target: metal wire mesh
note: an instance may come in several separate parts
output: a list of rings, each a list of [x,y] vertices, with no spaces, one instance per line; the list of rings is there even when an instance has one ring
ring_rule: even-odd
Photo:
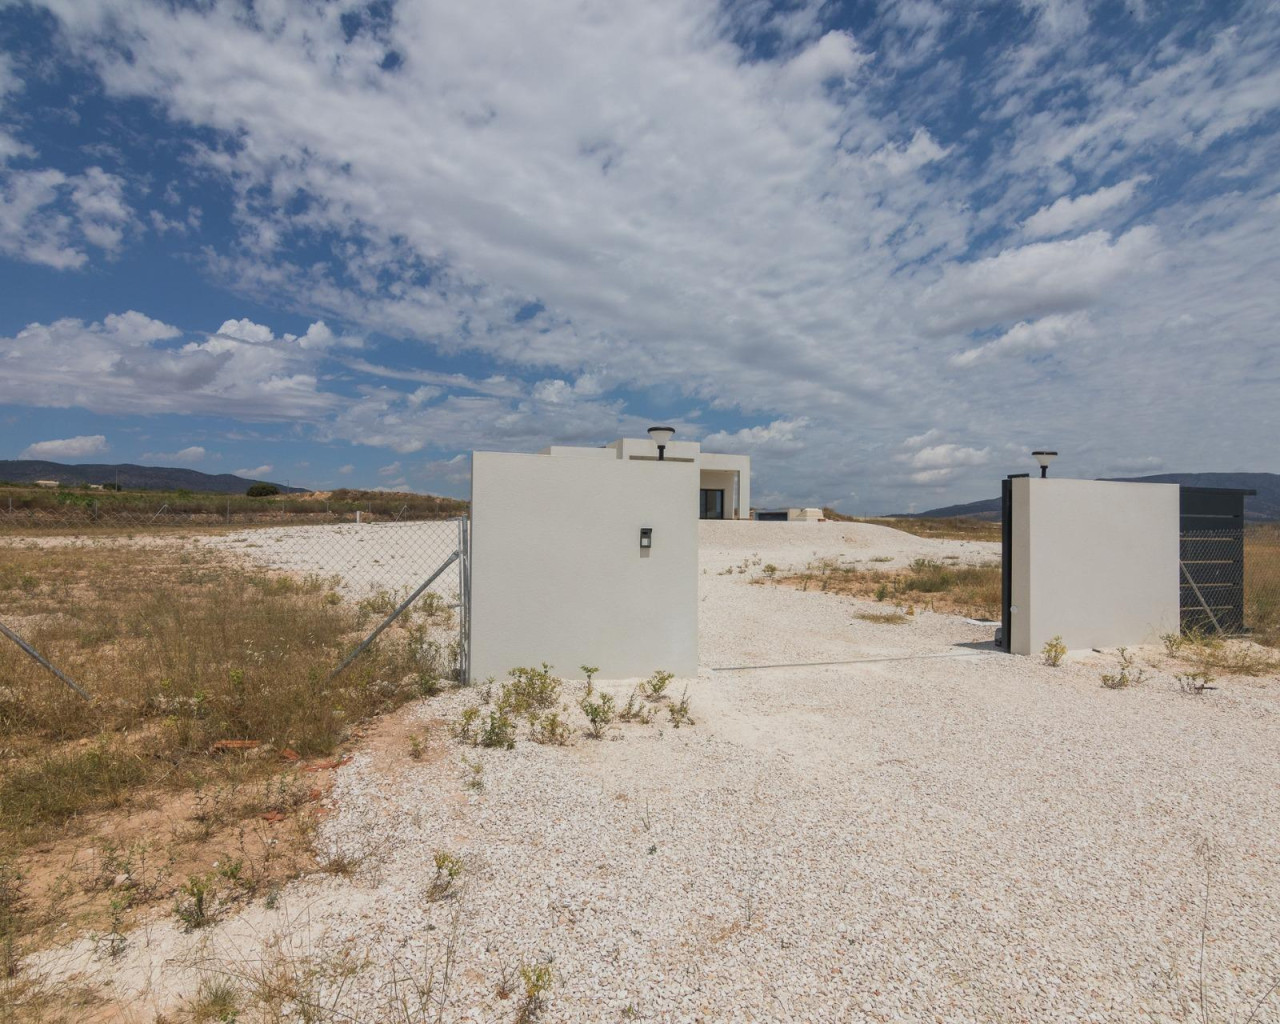
[[[1246,634],[1263,643],[1280,646],[1280,524],[1252,524],[1242,528],[1215,530],[1186,531],[1182,534],[1180,571],[1182,625],[1184,632],[1195,631],[1235,635]]]
[[[174,552],[173,569],[179,568],[180,550],[197,550],[222,562],[273,577],[286,576],[299,580],[323,581],[325,591],[362,608],[371,629],[388,621],[412,595],[414,612],[432,612],[433,640],[441,646],[450,674],[465,678],[467,659],[466,543],[468,523],[462,518],[406,521],[388,512],[371,514],[361,509],[340,513],[277,513],[226,507],[222,512],[103,507],[95,503],[83,502],[63,507],[9,509],[0,503],[0,572],[5,561],[5,548],[17,544],[25,548],[82,545],[100,554],[114,545],[142,545]],[[39,581],[51,594],[62,592],[74,616],[75,589],[54,577]],[[0,622],[6,621],[19,602],[6,600],[6,588],[0,584]],[[316,668],[329,671],[343,662]]]

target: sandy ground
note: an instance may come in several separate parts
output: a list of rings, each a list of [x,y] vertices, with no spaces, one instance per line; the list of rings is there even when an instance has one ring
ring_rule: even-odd
[[[339,772],[320,847],[364,859],[353,879],[315,875],[290,885],[273,910],[258,903],[215,927],[188,935],[159,917],[112,963],[97,959],[88,939],[42,957],[33,966],[62,980],[77,973],[107,987],[139,1022],[171,1010],[208,975],[231,976],[241,985],[282,962],[339,1015],[311,1019],[513,1021],[519,1008],[519,965],[549,964],[552,980],[544,1021],[1177,1021],[1206,1019],[1243,1022],[1280,975],[1280,680],[1220,680],[1220,690],[1198,698],[1180,694],[1158,651],[1140,651],[1153,676],[1138,688],[1111,692],[1098,683],[1115,658],[1090,653],[1056,669],[991,651],[991,628],[928,612],[894,626],[854,618],[874,603],[757,583],[757,560],[788,568],[818,557],[986,560],[994,545],[926,540],[867,524],[702,524],[701,624],[703,672],[672,687],[687,691],[696,725],[673,729],[664,713],[648,725],[615,725],[606,739],[550,748],[521,740],[512,751],[463,748],[440,723],[477,698],[475,690],[453,692],[404,710],[394,727],[430,736],[426,756],[413,761],[397,742],[371,745]],[[454,891],[432,894],[434,851],[457,853],[466,866]],[[1280,1001],[1272,995],[1253,1020],[1280,1021]]]

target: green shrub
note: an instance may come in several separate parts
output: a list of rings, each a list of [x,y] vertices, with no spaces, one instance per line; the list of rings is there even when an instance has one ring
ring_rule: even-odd
[[[251,497],[266,497],[278,495],[281,491],[276,485],[265,483],[253,483],[246,491],[246,496]]]
[[[616,709],[616,704],[613,697],[607,693],[601,692],[595,700],[585,698],[580,702],[580,706],[589,723],[589,733],[592,738],[598,739],[602,737],[606,726],[614,720]]]
[[[1067,649],[1060,635],[1056,635],[1046,642],[1042,650],[1042,656],[1045,664],[1052,667],[1058,667],[1067,653]]]

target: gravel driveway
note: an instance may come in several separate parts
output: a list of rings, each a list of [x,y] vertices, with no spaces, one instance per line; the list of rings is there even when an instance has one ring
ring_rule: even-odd
[[[96,962],[86,941],[45,959],[47,968],[107,978],[144,1018],[194,988],[202,972],[258,962],[272,935],[289,934],[282,948],[323,975],[344,947],[371,958],[352,978],[314,982],[356,1020],[420,1020],[388,1010],[434,965],[432,1007],[447,995],[442,1020],[514,1021],[520,996],[499,994],[518,966],[550,963],[553,981],[544,1021],[1200,1021],[1202,927],[1207,1020],[1243,1022],[1280,972],[1280,680],[1223,680],[1215,693],[1184,697],[1150,650],[1153,678],[1134,690],[1108,691],[1098,681],[1115,658],[1093,653],[1056,669],[990,651],[991,628],[926,612],[901,625],[879,625],[853,617],[876,604],[753,582],[761,570],[723,571],[756,558],[785,568],[818,557],[986,560],[995,545],[925,540],[865,524],[703,524],[701,589],[702,675],[686,681],[696,726],[672,729],[665,716],[562,748],[521,741],[512,751],[461,748],[438,724],[421,762],[393,742],[367,748],[340,772],[321,848],[365,858],[352,880],[318,875],[293,883],[273,911],[260,905],[193,937],[160,920],[114,964]],[[405,728],[426,729],[476,698],[461,691],[409,708]],[[454,851],[466,864],[456,893],[436,900],[430,890],[435,850]],[[464,755],[482,765],[483,790],[468,789]],[[1280,1022],[1280,1000],[1273,995],[1254,1020]]]

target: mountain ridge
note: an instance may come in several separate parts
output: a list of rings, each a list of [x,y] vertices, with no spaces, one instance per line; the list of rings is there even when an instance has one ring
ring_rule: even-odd
[[[36,480],[51,479],[69,485],[118,483],[125,489],[162,490],[166,491],[183,490],[206,493],[241,494],[253,483],[274,483],[270,481],[246,478],[233,474],[212,474],[180,467],[156,467],[131,464],[66,464],[40,460],[0,460],[0,480],[21,484],[33,484]],[[275,482],[281,493],[305,493],[308,488],[288,487]]]

